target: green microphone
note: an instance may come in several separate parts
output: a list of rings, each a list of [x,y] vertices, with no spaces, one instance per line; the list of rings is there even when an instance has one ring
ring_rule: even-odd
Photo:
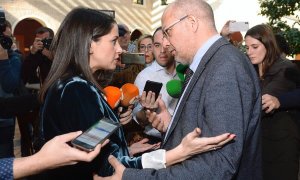
[[[186,69],[189,67],[188,65],[178,64],[176,68],[176,71],[179,78],[183,83],[185,78],[186,77],[184,77]]]
[[[179,98],[182,92],[183,86],[183,82],[180,80],[173,79],[173,80],[168,81],[166,85],[167,92],[171,97],[175,98]]]

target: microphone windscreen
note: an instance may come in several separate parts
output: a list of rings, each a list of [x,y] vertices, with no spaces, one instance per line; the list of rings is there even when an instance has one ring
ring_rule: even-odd
[[[121,88],[122,95],[121,104],[124,107],[128,107],[130,105],[134,104],[138,98],[139,94],[139,90],[138,87],[131,83],[128,83],[124,84]]]
[[[176,67],[176,71],[178,76],[181,81],[184,81],[184,74],[186,70],[189,66],[188,65],[178,64]]]
[[[119,105],[121,98],[122,94],[119,88],[112,86],[108,86],[103,89],[104,90],[106,99],[110,107],[113,109]]]
[[[169,95],[174,98],[179,98],[182,92],[183,86],[183,85],[182,81],[174,79],[169,81],[168,81],[166,85],[166,88]]]

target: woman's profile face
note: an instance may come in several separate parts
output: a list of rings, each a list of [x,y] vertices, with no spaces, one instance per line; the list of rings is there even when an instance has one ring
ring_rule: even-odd
[[[120,46],[118,42],[118,28],[116,24],[113,24],[113,27],[111,31],[107,34],[99,38],[100,39],[96,42],[97,41],[92,41],[90,49],[90,67],[94,73],[97,69],[109,70],[114,70],[122,52],[122,48]]]
[[[266,49],[263,43],[262,43],[258,40],[250,36],[246,36],[245,39],[246,49],[247,55],[248,55],[250,59],[252,64],[261,64],[263,61],[266,55],[267,50]]]

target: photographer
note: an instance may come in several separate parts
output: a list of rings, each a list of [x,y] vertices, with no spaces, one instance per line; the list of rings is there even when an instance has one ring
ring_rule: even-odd
[[[49,49],[54,33],[52,29],[45,27],[41,27],[36,30],[36,36],[34,41],[33,44],[30,49],[30,53],[25,59],[23,63],[22,72],[22,76],[24,83],[34,84],[38,83],[42,84],[45,79],[47,76],[51,66],[53,57]]]
[[[22,99],[28,98],[29,106],[21,108],[22,110],[31,109],[28,112],[18,116],[18,120],[21,137],[21,150],[22,156],[27,156],[33,154],[32,140],[33,142],[33,135],[37,126],[38,112],[38,108],[39,104],[37,100],[37,94],[40,87],[43,82],[47,76],[49,71],[52,64],[52,55],[49,50],[54,33],[52,29],[45,27],[41,27],[36,30],[35,37],[34,41],[30,49],[30,53],[23,62],[21,76],[25,87],[29,88],[31,93],[21,94]]]
[[[10,39],[11,35],[11,32],[9,27],[9,23],[5,19],[4,14],[1,10],[0,15],[0,73],[0,98],[12,97],[14,92],[18,87],[20,83],[21,62],[21,58],[20,54],[15,52],[10,49],[12,45],[12,40]],[[0,117],[0,158],[10,157],[14,156],[13,144],[15,124],[15,117]]]

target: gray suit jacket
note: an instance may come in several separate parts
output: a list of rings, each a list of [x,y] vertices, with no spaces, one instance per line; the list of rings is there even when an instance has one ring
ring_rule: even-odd
[[[262,179],[261,166],[260,114],[261,112],[261,97],[259,84],[256,73],[249,59],[237,49],[229,43],[225,39],[221,38],[213,44],[203,57],[184,94],[164,143],[162,144],[162,148],[169,150],[177,146],[181,141],[183,137],[197,127],[201,128],[203,137],[209,137],[218,135],[222,133],[229,132],[236,134],[235,141],[218,150],[196,155],[185,161],[165,169],[156,170],[150,169],[136,170],[138,169],[126,169],[123,175],[123,179],[127,180],[142,179],[182,179],[187,180],[197,179],[201,180],[250,179]]]

